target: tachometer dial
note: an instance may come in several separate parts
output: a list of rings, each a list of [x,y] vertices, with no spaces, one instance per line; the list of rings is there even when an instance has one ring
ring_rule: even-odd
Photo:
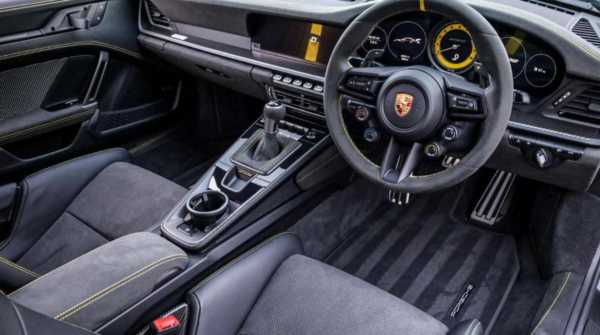
[[[470,34],[468,30],[463,25],[456,23],[452,23],[446,25],[439,29],[434,39],[431,52],[434,60],[442,69],[453,72],[463,72],[472,66],[476,59],[477,53]]]
[[[427,45],[427,38],[424,29],[419,24],[409,21],[402,22],[393,27],[390,32],[388,40],[388,45],[391,52],[398,60],[405,62],[411,62],[422,55]]]
[[[376,49],[384,49],[387,45],[387,34],[383,29],[379,27],[375,27],[371,33],[366,39],[363,43],[362,48],[367,52]]]
[[[501,39],[502,40],[509,57],[510,62],[513,75],[513,78],[517,78],[524,70],[527,58],[526,50],[521,41],[516,38],[512,37],[506,37]]]

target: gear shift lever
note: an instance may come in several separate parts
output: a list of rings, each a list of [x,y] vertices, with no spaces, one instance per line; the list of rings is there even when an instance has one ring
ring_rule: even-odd
[[[264,133],[269,135],[273,135],[277,133],[277,127],[280,121],[285,117],[286,113],[286,107],[279,101],[274,100],[267,103],[263,109],[264,119]]]
[[[252,159],[256,161],[265,161],[273,159],[279,154],[281,149],[277,137],[277,131],[279,122],[286,116],[286,107],[279,101],[270,101],[265,106],[263,111],[264,115],[264,133],[257,146],[253,154]]]

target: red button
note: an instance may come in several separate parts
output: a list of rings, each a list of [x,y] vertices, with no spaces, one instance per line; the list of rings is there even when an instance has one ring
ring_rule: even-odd
[[[173,315],[169,315],[169,316],[156,320],[153,322],[155,327],[159,332],[174,327],[179,326],[180,324],[179,320],[174,316]]]

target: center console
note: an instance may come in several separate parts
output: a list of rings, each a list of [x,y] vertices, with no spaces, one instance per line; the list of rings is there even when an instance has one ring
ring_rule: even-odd
[[[292,105],[284,99],[284,102],[274,100],[265,105],[263,116],[254,123],[227,151],[192,188],[163,221],[161,227],[164,236],[181,247],[190,250],[203,250],[230,228],[238,222],[242,215],[250,210],[277,187],[277,185],[293,174],[322,146],[329,140],[328,130],[318,114]]]

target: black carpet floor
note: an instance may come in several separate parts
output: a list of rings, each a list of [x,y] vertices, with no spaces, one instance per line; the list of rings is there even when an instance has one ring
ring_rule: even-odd
[[[459,192],[455,189],[447,192],[418,196],[410,206],[400,207],[390,204],[365,221],[354,233],[326,258],[325,262],[360,278],[408,302],[451,327],[463,320],[476,318],[481,321],[487,332],[491,328],[519,271],[519,266],[514,239],[510,236],[492,233],[454,222],[449,216]],[[468,286],[473,288],[458,312],[452,317],[453,311]]]

